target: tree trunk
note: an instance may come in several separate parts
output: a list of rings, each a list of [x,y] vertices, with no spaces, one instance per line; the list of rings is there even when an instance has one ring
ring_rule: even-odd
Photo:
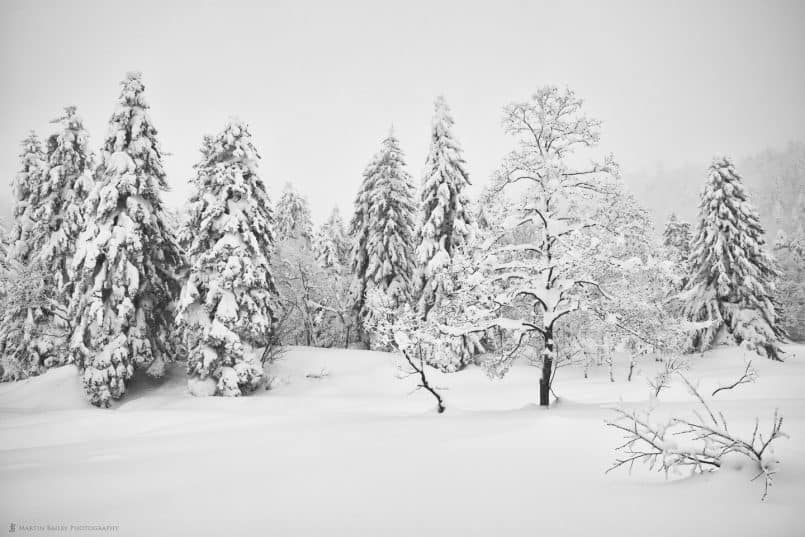
[[[540,381],[539,401],[540,406],[548,407],[550,404],[550,385],[553,362],[554,349],[554,345],[551,328],[546,328],[544,335],[544,345],[543,356],[542,375]]]
[[[346,325],[345,335],[344,348],[347,349],[349,348],[350,334],[350,328],[352,328],[348,325]]]

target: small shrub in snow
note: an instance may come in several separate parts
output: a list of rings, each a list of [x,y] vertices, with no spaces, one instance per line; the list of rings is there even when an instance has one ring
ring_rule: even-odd
[[[307,378],[313,379],[320,380],[329,376],[329,371],[325,368],[321,368],[318,372],[312,373],[308,373],[304,376]]]
[[[683,357],[677,356],[673,356],[663,361],[663,365],[654,377],[648,380],[650,390],[650,394],[653,398],[657,398],[660,394],[662,390],[670,387],[674,375],[683,371],[686,371],[689,367],[689,361]]]
[[[378,345],[392,349],[401,354],[405,361],[401,368],[402,375],[406,377],[415,376],[418,382],[415,390],[423,389],[427,391],[436,399],[438,413],[444,412],[446,406],[437,388],[430,384],[427,375],[427,366],[424,355],[429,352],[437,352],[443,345],[442,334],[434,330],[432,323],[425,321],[407,304],[397,308],[394,301],[377,288],[369,292],[367,298],[368,313],[365,323],[367,330],[372,333]]]
[[[651,409],[628,411],[622,408],[613,409],[617,416],[605,424],[625,433],[626,442],[616,448],[620,455],[606,472],[625,466],[631,471],[636,461],[647,464],[650,470],[663,471],[666,475],[687,468],[694,474],[726,467],[734,468],[747,459],[757,472],[753,480],[762,478],[764,482],[763,500],[765,500],[778,468],[779,461],[774,454],[772,442],[788,436],[782,431],[783,417],[775,410],[771,425],[765,436],[760,430],[760,422],[756,417],[752,436],[747,440],[729,430],[727,420],[723,413],[714,411],[701,394],[696,386],[679,372],[678,377],[684,382],[690,393],[698,400],[699,410],[694,410],[691,417],[673,417],[665,421],[657,422],[653,420]],[[740,379],[734,385],[741,384]]]

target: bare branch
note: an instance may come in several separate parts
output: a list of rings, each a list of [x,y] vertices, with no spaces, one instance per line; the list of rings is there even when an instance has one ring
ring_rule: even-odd
[[[714,390],[711,395],[714,396],[721,391],[726,390],[730,390],[742,384],[746,384],[754,382],[757,378],[757,373],[751,366],[751,360],[747,362],[743,375],[734,382],[728,385],[722,386]]]

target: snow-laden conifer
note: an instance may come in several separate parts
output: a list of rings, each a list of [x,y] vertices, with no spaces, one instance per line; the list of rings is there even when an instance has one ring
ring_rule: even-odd
[[[671,248],[677,253],[683,262],[687,262],[690,255],[691,246],[693,242],[690,223],[678,219],[676,214],[672,213],[666,223],[663,235],[663,242],[664,246]]]
[[[470,184],[461,149],[452,132],[454,122],[447,104],[442,96],[436,99],[432,128],[430,149],[426,162],[421,194],[420,220],[417,228],[416,239],[417,285],[420,296],[418,308],[420,315],[425,317],[443,292],[438,276],[450,262],[455,248],[460,247],[471,234],[472,227],[469,203],[463,189]]]
[[[673,261],[675,267],[672,278],[673,282],[673,286],[676,291],[684,288],[687,282],[690,256],[693,240],[691,226],[688,222],[679,219],[673,212],[666,223],[663,233],[663,240],[662,244],[667,253],[669,259]]]
[[[67,348],[70,326],[68,311],[72,284],[69,273],[79,234],[83,228],[83,206],[93,186],[92,171],[92,154],[88,147],[88,134],[74,107],[66,107],[64,115],[51,122],[59,125],[59,130],[48,138],[47,163],[40,189],[40,202],[35,211],[33,237],[36,250],[36,260],[41,266],[45,286],[52,289],[53,303],[43,308],[40,330],[44,341],[40,348],[50,348],[52,352],[42,358],[45,367],[62,364],[68,360]]]
[[[337,207],[335,207],[331,214],[318,230],[314,238],[314,250],[317,259],[323,268],[330,269],[339,274],[343,273],[348,263],[348,259],[350,250],[350,242],[347,236],[346,229],[343,220]]]
[[[274,246],[274,219],[267,191],[258,169],[259,156],[246,125],[234,119],[215,137],[205,139],[193,184],[196,190],[192,196],[184,235],[189,237],[187,254],[190,266],[189,276],[182,292],[178,317],[188,355],[188,373],[192,392],[236,397],[258,388],[263,376],[262,364],[257,349],[269,344],[276,305],[276,291],[269,263]]]
[[[698,227],[690,258],[691,271],[684,295],[685,312],[692,321],[708,321],[710,326],[696,332],[691,343],[696,350],[705,350],[723,337],[730,336],[738,343],[772,358],[779,358],[778,340],[780,336],[773,299],[778,272],[772,259],[765,247],[764,232],[755,209],[750,204],[741,179],[730,160],[724,157],[717,157],[712,162],[701,198]]]
[[[80,235],[72,266],[75,289],[72,311],[74,329],[71,346],[83,373],[84,386],[91,403],[100,406],[107,406],[126,392],[126,383],[139,368],[154,376],[162,375],[165,363],[173,357],[173,306],[180,290],[177,268],[184,262],[173,233],[167,225],[160,195],[168,187],[157,132],[149,116],[140,73],[129,73],[123,81],[117,107],[110,120],[109,131],[103,145],[96,174],[97,184],[87,200],[85,229]]]
[[[306,198],[296,191],[290,183],[286,183],[282,194],[277,204],[275,212],[276,220],[276,228],[277,240],[280,241],[290,238],[301,238],[308,242],[312,240],[313,235],[311,215]]]
[[[365,304],[366,292],[371,289],[378,288],[387,294],[392,303],[400,304],[410,299],[412,278],[415,264],[413,249],[415,201],[411,178],[405,168],[404,156],[393,133],[383,140],[381,149],[364,171],[362,184],[355,202],[355,212],[350,224],[350,234],[354,240],[351,258],[351,268],[357,280],[355,288],[356,297],[355,310],[357,319],[363,319],[366,314]]]
[[[0,222],[0,272],[6,270],[8,266],[8,233],[5,227]],[[2,288],[0,288],[0,297],[2,297]]]
[[[40,204],[40,190],[47,163],[47,158],[41,142],[35,132],[31,131],[22,143],[22,153],[20,154],[21,166],[12,183],[13,206],[12,211],[13,223],[8,235],[9,255],[19,263],[27,264],[34,249],[33,238],[35,212]]]
[[[59,130],[48,139],[48,158],[46,172],[40,191],[41,202],[36,215],[36,237],[40,241],[38,254],[41,260],[49,269],[55,279],[56,288],[63,291],[68,282],[68,273],[75,250],[78,236],[84,224],[82,211],[83,205],[93,187],[92,172],[92,155],[88,147],[88,134],[83,125],[83,121],[76,113],[76,107],[67,107],[63,116],[53,121],[59,125]]]
[[[45,357],[52,354],[53,346],[51,341],[43,336],[42,327],[46,325],[47,318],[46,311],[52,297],[46,282],[46,274],[38,260],[37,231],[37,213],[41,206],[41,192],[47,165],[46,156],[41,142],[35,133],[31,132],[22,143],[21,166],[12,183],[13,207],[13,225],[7,236],[8,246],[7,256],[4,260],[3,280],[4,306],[0,323],[0,365],[3,380],[16,380],[43,372]]]

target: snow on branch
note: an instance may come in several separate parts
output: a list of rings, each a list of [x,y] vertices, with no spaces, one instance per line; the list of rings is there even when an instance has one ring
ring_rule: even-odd
[[[760,421],[756,418],[751,438],[745,439],[730,431],[727,420],[723,413],[715,411],[702,396],[697,387],[682,374],[678,373],[690,392],[697,400],[701,411],[693,410],[693,418],[672,417],[664,422],[652,422],[651,409],[628,411],[622,408],[613,409],[617,417],[606,421],[606,425],[624,433],[626,442],[615,448],[619,454],[607,472],[624,467],[628,468],[630,473],[636,462],[647,464],[650,470],[663,471],[667,477],[670,472],[676,473],[683,468],[689,468],[693,474],[731,466],[740,469],[743,459],[749,459],[757,471],[752,481],[763,478],[764,490],[761,500],[766,499],[779,463],[771,446],[774,441],[788,436],[782,431],[783,419],[776,408],[769,431],[765,435],[760,432]],[[738,380],[732,387],[745,383]],[[750,374],[748,366],[743,378]]]
[[[663,389],[670,387],[671,382],[673,375],[682,371],[687,370],[689,366],[689,362],[685,359],[681,357],[671,357],[663,362],[663,368],[657,373],[653,379],[649,379],[648,382],[653,397],[657,398]]]

